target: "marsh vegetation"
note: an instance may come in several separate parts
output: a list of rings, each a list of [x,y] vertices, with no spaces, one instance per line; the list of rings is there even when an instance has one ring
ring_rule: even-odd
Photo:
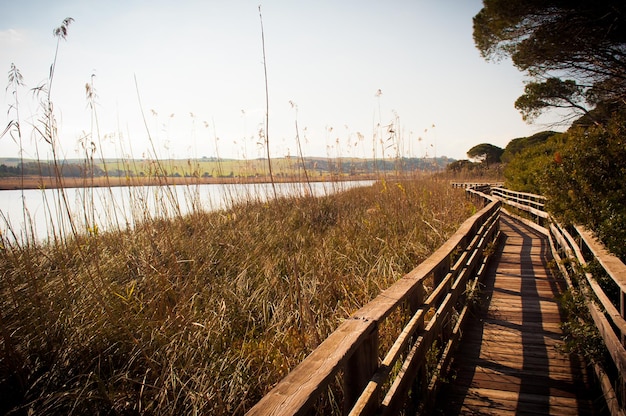
[[[209,414],[242,414],[325,338],[340,322],[437,249],[474,210],[460,190],[449,189],[447,181],[413,177],[405,180],[382,180],[371,186],[320,197],[302,195],[264,201],[253,197],[226,210],[211,212],[197,211],[164,219],[145,219],[134,228],[104,233],[92,228],[89,232],[44,243],[11,244],[5,239],[0,254],[2,316],[0,321],[3,344],[0,390],[4,411],[67,414],[95,413],[183,414],[197,412]]]
[[[47,80],[32,91],[40,102],[32,132],[39,153],[52,155],[46,163],[50,181],[59,189],[43,202],[49,227],[47,240],[36,239],[31,214],[25,205],[20,229],[10,225],[0,239],[0,413],[20,414],[243,414],[325,338],[343,320],[436,250],[475,209],[460,190],[450,188],[447,180],[397,170],[393,176],[378,174],[375,184],[317,197],[307,192],[267,199],[265,194],[251,192],[244,198],[230,197],[228,208],[204,212],[192,185],[183,185],[182,197],[192,201],[190,210],[182,212],[170,170],[153,149],[144,173],[160,190],[149,197],[138,187],[129,187],[125,198],[131,207],[130,218],[117,215],[114,208],[106,215],[106,231],[98,225],[102,219],[95,211],[95,183],[107,192],[118,183],[115,172],[138,172],[132,159],[101,166],[100,137],[96,126],[80,141],[80,209],[76,211],[68,197],[51,93],[57,57],[56,52]],[[12,120],[3,132],[21,146],[24,135],[17,96],[24,83],[18,68],[12,65],[7,91],[16,98],[8,111]],[[87,101],[93,120],[97,120],[94,86],[87,83]],[[398,138],[378,136],[372,142],[388,150]],[[25,156],[20,154],[18,185],[25,188]],[[54,31],[57,41],[66,39],[70,18]],[[310,175],[303,164],[296,172],[308,187]],[[382,159],[373,161],[399,166],[400,156],[394,161]],[[225,165],[220,163],[215,174],[223,175]],[[329,396],[341,396],[341,389],[330,392]],[[281,173],[278,163],[273,180]]]

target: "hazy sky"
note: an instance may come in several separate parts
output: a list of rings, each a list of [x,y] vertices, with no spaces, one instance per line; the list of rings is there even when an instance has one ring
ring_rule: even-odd
[[[222,157],[255,158],[265,154],[259,135],[265,116],[265,91],[259,1],[72,0],[4,2],[0,19],[0,67],[6,76],[13,62],[22,73],[26,86],[18,93],[25,157],[34,157],[36,143],[42,156],[49,155],[48,145],[30,133],[42,114],[30,90],[45,81],[57,47],[53,31],[67,17],[74,18],[65,41],[60,42],[52,95],[59,132],[59,144],[64,157],[81,157],[80,138],[92,141],[108,156],[153,156],[152,145],[160,157]],[[293,1],[269,0],[261,2],[269,83],[269,134],[272,156],[297,155],[296,119],[304,155],[371,157],[374,142],[377,156],[395,154],[398,144],[403,156],[446,156],[457,159],[466,158],[466,150],[485,141],[503,147],[512,139],[546,129],[546,125],[527,125],[512,104],[522,91],[524,78],[508,61],[490,64],[481,58],[472,40],[472,17],[483,7],[480,0],[410,0],[396,1],[344,0]],[[16,115],[8,109],[15,99],[4,77],[0,117],[2,131]],[[0,140],[0,157],[18,156],[18,145],[7,135]],[[92,80],[96,93],[97,127],[86,100],[85,85]],[[393,122],[393,139],[387,126]]]

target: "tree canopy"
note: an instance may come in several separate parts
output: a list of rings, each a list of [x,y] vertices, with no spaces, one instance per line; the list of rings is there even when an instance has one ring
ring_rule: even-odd
[[[510,57],[516,67],[527,74],[531,80],[515,103],[525,120],[530,121],[548,109],[556,108],[569,110],[564,120],[577,118],[565,133],[512,141],[501,158],[506,164],[504,173],[507,186],[519,190],[542,194],[548,198],[547,207],[552,214],[567,222],[585,225],[594,231],[609,249],[626,261],[626,250],[623,243],[626,236],[626,210],[623,202],[626,195],[626,148],[624,141],[626,133],[626,0],[483,0],[483,8],[474,18],[474,42],[486,60]]]
[[[509,56],[517,68],[526,73],[534,80],[527,85],[524,93],[515,104],[526,120],[530,121],[548,108],[556,107],[570,109],[574,115],[589,115],[589,110],[601,103],[619,103],[626,106],[626,1],[619,0],[484,0],[482,9],[473,19],[473,35],[475,44],[485,59],[499,59]]]
[[[542,132],[527,138],[514,139],[509,143],[502,158],[506,163],[504,170],[505,183],[508,188],[520,191],[541,194],[548,198],[546,206],[550,212],[564,222],[584,225],[595,232],[599,239],[615,254],[626,262],[626,247],[623,243],[626,238],[626,206],[623,202],[626,197],[626,118],[616,113],[610,120],[599,125],[585,126],[574,125],[564,133]]]
[[[574,127],[565,134],[566,140],[559,146],[541,173],[539,180],[541,193],[548,198],[547,207],[551,212],[567,222],[582,224],[595,231],[600,240],[615,254],[626,262],[626,203],[626,127],[626,120],[616,117],[604,125],[585,128]],[[554,136],[551,141],[558,137]]]
[[[482,143],[473,147],[469,151],[468,149],[467,155],[470,159],[474,159],[485,163],[488,165],[494,163],[499,163],[501,156],[504,151],[504,149],[494,145],[486,143]]]
[[[555,134],[548,137],[544,136],[538,136],[544,140],[534,140],[530,138],[522,138],[520,145],[513,144],[513,151],[509,152],[505,149],[505,154],[509,155],[510,159],[506,163],[504,170],[505,183],[508,188],[524,192],[539,194],[543,194],[542,182],[548,165],[554,161],[556,155],[566,138],[562,135]]]
[[[547,141],[549,137],[553,136],[559,133],[552,131],[543,131],[528,137],[522,137],[513,139],[507,144],[501,157],[501,161],[504,163],[507,163],[513,160],[514,156],[518,154],[527,148],[537,146],[535,145],[541,144]]]

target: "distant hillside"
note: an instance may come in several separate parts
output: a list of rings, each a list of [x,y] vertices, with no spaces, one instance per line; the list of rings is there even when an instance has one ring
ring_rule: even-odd
[[[116,159],[94,160],[92,165],[81,159],[70,159],[57,162],[63,177],[101,176],[133,177],[156,176],[185,177],[260,177],[268,175],[267,159],[242,160],[230,159],[200,158],[202,159],[174,159],[160,160],[138,159]],[[442,158],[405,158],[380,160],[352,158],[321,158],[309,157],[303,159],[286,157],[272,159],[272,167],[275,177],[307,174],[311,177],[333,175],[365,175],[380,172],[390,172],[433,171],[442,170],[455,159]],[[27,175],[54,176],[54,162],[25,159],[22,166],[19,158],[0,158],[0,177]]]

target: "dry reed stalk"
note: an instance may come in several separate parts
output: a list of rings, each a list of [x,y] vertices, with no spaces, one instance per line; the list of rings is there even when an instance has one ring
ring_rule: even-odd
[[[20,357],[26,388],[10,404],[43,411],[88,411],[96,408],[147,413],[203,411],[214,414],[243,413],[273,384],[291,369],[344,319],[436,249],[472,211],[461,192],[432,180],[384,181],[372,187],[355,189],[327,197],[287,197],[265,202],[249,202],[214,213],[195,212],[168,220],[139,220],[134,230],[104,232],[55,244],[21,248],[13,246],[0,252],[0,274],[9,277],[1,287],[3,325]],[[41,314],[33,315],[32,285],[38,285]],[[0,392],[8,393],[8,385],[0,383]],[[426,220],[437,232],[423,224]]]

